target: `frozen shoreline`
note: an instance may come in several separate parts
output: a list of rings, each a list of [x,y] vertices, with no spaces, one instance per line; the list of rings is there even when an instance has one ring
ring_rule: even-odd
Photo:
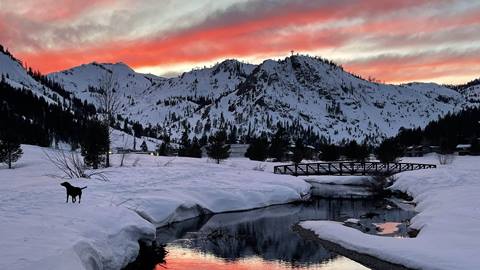
[[[0,269],[66,269],[119,269],[135,259],[138,253],[138,240],[150,241],[154,239],[156,226],[192,218],[201,214],[245,210],[300,200],[309,195],[310,185],[301,179],[291,176],[282,176],[271,174],[273,164],[265,163],[265,171],[253,170],[260,163],[241,158],[232,158],[219,165],[200,159],[131,155],[127,161],[127,167],[114,167],[108,169],[109,182],[82,179],[69,181],[75,186],[88,186],[83,195],[81,204],[65,203],[65,189],[58,184],[64,181],[47,175],[56,171],[44,157],[43,152],[53,150],[23,144],[25,154],[14,170],[0,169],[0,231],[2,235],[2,245],[0,249]],[[113,164],[118,164],[114,155]]]
[[[359,231],[331,221],[307,221],[300,224],[303,228],[311,230],[321,239],[335,243],[346,249],[378,258],[393,263],[416,269],[476,269],[480,263],[480,247],[478,243],[480,239],[480,200],[480,167],[480,157],[457,157],[451,165],[440,166],[434,170],[415,171],[398,174],[398,178],[392,188],[405,192],[413,196],[417,205],[416,209],[419,213],[412,219],[411,228],[421,230],[416,238],[392,238],[367,235]],[[420,158],[404,158],[405,162],[413,162],[438,163],[434,156]]]

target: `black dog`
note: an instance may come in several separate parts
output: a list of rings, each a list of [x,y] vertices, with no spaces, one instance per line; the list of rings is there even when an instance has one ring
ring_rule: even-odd
[[[86,186],[82,188],[72,186],[71,184],[67,182],[64,182],[59,185],[66,187],[67,198],[66,203],[68,203],[68,199],[70,195],[72,198],[72,203],[74,203],[76,202],[76,198],[78,195],[79,199],[79,203],[81,202],[82,190],[88,187],[86,187]]]

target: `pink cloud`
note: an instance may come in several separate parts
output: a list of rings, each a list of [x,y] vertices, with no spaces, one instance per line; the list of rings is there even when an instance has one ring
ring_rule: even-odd
[[[433,46],[435,42],[449,43],[456,37],[469,38],[462,33],[452,32],[451,37],[432,38],[432,36],[447,28],[454,31],[479,24],[480,11],[475,9],[456,14],[449,13],[440,19],[429,15],[421,16],[414,12],[430,8],[434,5],[444,5],[451,1],[387,1],[373,0],[367,1],[343,2],[339,1],[325,2],[297,1],[278,1],[276,6],[265,7],[265,2],[250,2],[249,6],[243,8],[233,7],[224,12],[210,16],[204,22],[185,29],[173,29],[166,35],[158,34],[134,40],[124,40],[117,38],[92,44],[73,44],[64,48],[17,51],[17,55],[42,72],[51,72],[94,61],[107,62],[123,61],[135,68],[150,66],[166,66],[176,64],[212,61],[233,57],[243,57],[278,54],[287,54],[290,50],[303,51],[310,51],[322,49],[340,49],[344,46],[354,44],[366,38],[370,40],[372,50],[381,50],[382,46],[402,50],[411,42]],[[371,75],[386,81],[402,81],[413,76],[393,71],[392,65],[382,64],[380,60],[365,64],[351,59],[346,61],[348,69],[365,76]],[[33,17],[48,20],[65,20],[74,16],[72,12],[78,5],[76,1],[68,0],[66,8],[48,16],[43,12],[31,13]],[[406,59],[395,63],[404,72],[416,73]],[[362,19],[361,23],[345,26],[335,25],[338,20]],[[437,63],[444,67],[465,63],[457,59],[450,58],[451,63]],[[78,7],[79,11],[94,7],[97,4],[90,0],[82,7]],[[432,66],[427,58],[415,68]],[[319,29],[310,26],[328,23],[332,27]],[[381,70],[391,70],[389,74]],[[425,70],[423,77],[428,77]],[[110,1],[104,0],[104,5]],[[17,35],[18,41],[22,38]],[[10,48],[15,52],[15,47]]]

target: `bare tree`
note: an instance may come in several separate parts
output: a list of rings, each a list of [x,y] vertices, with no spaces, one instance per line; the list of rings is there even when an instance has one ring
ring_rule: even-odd
[[[72,151],[68,153],[62,150],[56,150],[49,153],[45,151],[44,152],[45,157],[63,173],[65,178],[87,178],[87,174],[85,173],[86,167],[82,160],[76,152]]]
[[[79,154],[77,152],[73,151],[56,150],[49,152],[44,151],[45,157],[57,168],[64,174],[58,177],[71,179],[78,178],[93,178],[104,181],[108,181],[108,178],[106,177],[104,172],[98,171],[91,172],[87,172],[87,168]]]
[[[108,167],[110,166],[110,154],[111,136],[112,130],[111,125],[114,120],[120,109],[121,104],[120,100],[120,96],[115,89],[115,82],[113,74],[110,70],[100,79],[98,93],[96,96],[97,105],[99,109],[103,116],[103,121],[109,132],[108,148],[106,152],[106,159],[105,166]]]

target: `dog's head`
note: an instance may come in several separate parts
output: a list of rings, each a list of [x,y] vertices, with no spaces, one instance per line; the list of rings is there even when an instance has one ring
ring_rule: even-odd
[[[65,188],[71,187],[71,184],[68,182],[64,182],[59,185],[66,187]]]

